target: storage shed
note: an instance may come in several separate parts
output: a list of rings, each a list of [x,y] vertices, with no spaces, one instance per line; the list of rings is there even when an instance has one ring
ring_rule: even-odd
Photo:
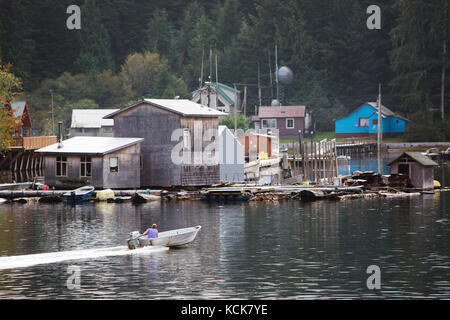
[[[216,159],[219,117],[227,114],[184,99],[146,99],[108,115],[104,119],[114,119],[114,137],[140,137],[145,139],[141,146],[142,162],[141,187],[182,186],[200,186],[216,184],[220,183],[219,165]]]
[[[45,171],[44,176],[46,184],[52,187],[65,187],[70,188],[82,185],[89,184],[97,188],[138,188],[140,185],[140,143],[145,139],[139,138],[90,137],[85,137],[79,136],[62,141],[62,144],[57,143],[35,151],[45,156]]]
[[[434,189],[434,167],[438,165],[438,164],[420,152],[405,152],[396,158],[387,165],[391,167],[391,174],[403,174],[407,175],[413,187],[419,189]]]

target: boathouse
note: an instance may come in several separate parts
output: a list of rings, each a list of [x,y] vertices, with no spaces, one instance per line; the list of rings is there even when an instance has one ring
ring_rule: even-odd
[[[11,141],[8,150],[0,156],[0,169],[1,175],[0,180],[9,181],[13,180],[18,181],[29,181],[35,176],[41,175],[44,161],[42,157],[33,151],[55,143],[57,140],[56,136],[34,136],[32,124],[32,120],[30,115],[28,103],[24,100],[10,103],[8,102],[3,106],[15,119],[15,128],[11,135]]]
[[[60,188],[72,188],[88,184],[98,188],[136,188],[140,187],[140,175],[141,171],[140,160],[140,145],[144,139],[140,138],[91,137],[78,136],[40,149],[35,152],[44,154],[45,162],[45,168],[44,173],[45,183],[51,187]]]
[[[251,118],[254,125],[254,130],[263,129],[278,129],[280,139],[298,139],[300,135],[302,137],[306,135],[305,129],[309,129],[310,116],[306,111],[306,106],[261,106],[258,111],[258,115]]]
[[[141,146],[142,161],[141,182],[141,187],[182,186],[196,186],[211,185],[220,183],[220,174],[217,158],[218,142],[218,127],[219,117],[227,115],[219,111],[185,99],[145,99],[106,116],[105,119],[114,119],[114,137],[139,137],[145,139]]]
[[[114,112],[120,109],[73,109],[72,112],[71,126],[69,132],[69,137],[82,136],[106,136],[113,137],[113,132],[114,120],[110,119],[103,119],[103,117]]]
[[[425,189],[434,189],[434,167],[438,165],[438,164],[420,152],[405,152],[393,160],[387,165],[391,167],[391,174],[403,174],[407,175],[412,186],[415,188],[424,190]]]
[[[359,107],[350,114],[345,117],[335,121],[335,128],[336,138],[346,138],[359,137],[376,138],[378,130],[378,107],[376,102],[367,102]],[[383,105],[381,108],[382,115],[382,130],[383,136],[393,136],[401,134],[405,132],[406,124],[409,120],[402,116],[395,113]]]

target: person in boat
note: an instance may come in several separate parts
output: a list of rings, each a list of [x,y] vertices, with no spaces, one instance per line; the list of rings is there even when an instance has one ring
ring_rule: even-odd
[[[147,229],[143,234],[143,236],[147,236],[147,238],[157,238],[158,236],[157,224],[153,224],[151,228]]]

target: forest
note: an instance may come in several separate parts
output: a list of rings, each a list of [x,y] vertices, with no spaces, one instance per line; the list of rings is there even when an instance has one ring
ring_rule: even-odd
[[[318,131],[334,131],[334,120],[344,116],[365,102],[376,101],[381,83],[383,105],[409,119],[407,136],[409,140],[450,140],[450,75],[445,73],[450,64],[448,52],[450,0],[389,0],[383,1],[363,0],[86,0],[0,0],[0,64],[11,65],[10,72],[22,81],[20,100],[27,100],[36,130],[41,134],[51,134],[50,105],[53,100],[55,119],[63,121],[66,128],[70,125],[71,110],[75,108],[120,108],[143,98],[191,98],[191,93],[210,77],[242,91],[247,87],[247,116],[253,115],[258,104],[258,82],[262,88],[262,105],[269,105],[275,97],[275,45],[277,46],[278,66],[287,66],[294,71],[294,82],[280,88],[282,105],[305,105],[312,111]],[[74,4],[81,8],[81,29],[69,30],[66,24],[68,18],[67,7]],[[366,11],[371,4],[381,8],[381,29],[370,30],[366,24],[369,15]],[[214,73],[216,55],[218,74]]]

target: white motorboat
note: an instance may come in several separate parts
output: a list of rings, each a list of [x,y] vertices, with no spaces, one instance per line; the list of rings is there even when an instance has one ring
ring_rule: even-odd
[[[127,242],[129,249],[134,249],[143,247],[148,246],[163,246],[172,247],[184,245],[191,243],[195,238],[198,232],[201,228],[201,226],[192,227],[172,230],[159,233],[157,238],[148,238],[142,235],[139,231],[135,231],[131,232],[129,238]]]

